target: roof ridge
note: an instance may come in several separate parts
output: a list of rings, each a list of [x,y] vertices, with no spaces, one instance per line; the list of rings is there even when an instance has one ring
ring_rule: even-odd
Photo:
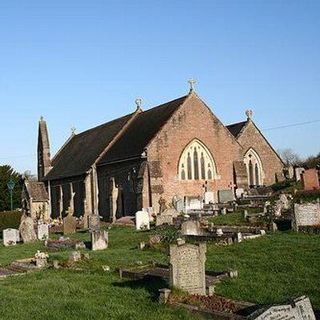
[[[153,107],[149,109],[142,111],[141,114],[143,114],[153,110],[157,108],[159,108],[171,103],[181,99],[182,101],[182,99],[186,99],[189,95],[185,95],[180,97],[169,101]]]

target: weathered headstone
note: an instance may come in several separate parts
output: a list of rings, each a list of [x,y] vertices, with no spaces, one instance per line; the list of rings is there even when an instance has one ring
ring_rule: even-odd
[[[35,241],[37,239],[36,234],[34,228],[34,223],[32,218],[24,214],[21,219],[21,222],[19,228],[19,232],[20,230],[21,237],[24,243],[27,243]]]
[[[182,198],[178,196],[174,196],[173,199],[173,205],[177,212],[180,213],[184,211],[184,203]]]
[[[49,237],[49,228],[48,224],[47,224],[42,223],[37,225],[37,234],[38,240],[47,240]]]
[[[90,232],[96,231],[100,230],[100,216],[97,214],[91,214],[93,215],[89,215],[88,220],[89,218],[89,228]]]
[[[234,201],[234,196],[233,191],[229,189],[230,190],[219,190],[218,192],[219,202],[221,203],[225,203]]]
[[[272,306],[264,311],[258,311],[249,316],[249,319],[260,320],[290,320],[316,320],[316,318],[310,301],[308,297],[303,296],[292,301],[292,303],[288,304]]]
[[[181,234],[184,235],[200,235],[202,234],[200,222],[198,221],[189,220],[184,222],[183,222],[181,226]]]
[[[91,236],[92,250],[96,251],[97,250],[103,250],[107,248],[108,246],[108,232],[107,232],[103,230],[96,230],[91,233]]]
[[[64,235],[69,234],[75,233],[76,232],[76,228],[77,222],[75,217],[73,217],[73,213],[71,209],[69,208],[67,212],[68,214],[63,220],[63,231]]]
[[[4,246],[7,246],[16,245],[16,243],[20,241],[19,230],[15,229],[12,229],[11,228],[3,230],[3,242]]]
[[[320,204],[318,201],[317,203],[295,204],[294,207],[294,212],[293,227],[297,232],[299,229],[299,227],[304,226],[315,226],[320,225]]]
[[[174,287],[185,291],[192,294],[206,295],[205,265],[206,257],[206,243],[201,243],[197,245],[192,244],[188,244],[176,245],[177,244],[170,245],[170,283],[171,287]]]
[[[165,224],[170,225],[174,224],[173,223],[173,216],[171,215],[165,214],[161,214],[156,216],[156,226],[160,226]]]
[[[148,212],[142,211],[137,211],[135,215],[136,230],[149,230],[150,228],[150,221]]]

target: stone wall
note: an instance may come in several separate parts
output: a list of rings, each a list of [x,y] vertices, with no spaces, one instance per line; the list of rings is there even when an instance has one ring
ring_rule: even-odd
[[[256,127],[252,121],[249,121],[242,133],[238,139],[239,143],[243,146],[243,157],[250,148],[254,149],[254,150],[259,156],[261,160],[263,169],[264,176],[263,183],[265,185],[270,185],[276,182],[276,176],[278,176],[278,179],[281,180],[283,176],[283,164],[280,158],[260,132]]]

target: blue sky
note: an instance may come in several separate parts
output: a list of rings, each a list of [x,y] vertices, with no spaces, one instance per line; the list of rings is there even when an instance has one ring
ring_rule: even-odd
[[[249,108],[253,109],[255,122],[261,129],[320,119],[320,1],[261,1],[257,0],[217,1],[173,1],[117,1],[77,0],[33,1],[1,0],[0,8],[0,164],[9,163],[18,171],[31,170],[36,173],[37,124],[41,114],[47,121],[53,155],[69,136],[71,126],[76,127],[78,132],[133,111],[135,107],[134,101],[139,95],[143,100],[143,108],[147,109],[188,93],[187,79],[194,77],[197,81],[196,91],[225,124],[245,120],[244,111]],[[280,129],[263,131],[275,148],[291,148],[303,156],[319,153],[320,149],[320,122]]]

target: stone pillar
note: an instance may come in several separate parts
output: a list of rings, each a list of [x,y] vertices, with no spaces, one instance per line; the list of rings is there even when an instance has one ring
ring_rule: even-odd
[[[92,213],[93,212],[92,207],[92,190],[91,179],[91,175],[89,172],[86,177],[84,182],[85,184],[85,196],[87,208],[88,212]]]
[[[99,214],[98,211],[98,198],[99,194],[98,187],[98,179],[97,175],[96,166],[92,166],[92,187],[93,193],[92,191],[93,199],[93,213],[95,214]]]
[[[115,179],[113,176],[110,180],[110,190],[111,188],[110,196],[110,200],[109,198],[110,204],[110,217],[112,220],[112,222],[115,222],[117,218],[116,217],[117,208],[117,204],[119,193],[118,187],[116,186]]]
[[[69,206],[74,213],[74,199],[75,193],[73,189],[73,184],[74,183],[70,182],[70,201]]]
[[[50,220],[52,213],[52,208],[51,193],[51,184],[49,180],[48,182],[48,220]]]
[[[62,185],[60,185],[59,188],[60,192],[59,205],[59,215],[60,219],[62,219],[63,209],[63,192]]]

